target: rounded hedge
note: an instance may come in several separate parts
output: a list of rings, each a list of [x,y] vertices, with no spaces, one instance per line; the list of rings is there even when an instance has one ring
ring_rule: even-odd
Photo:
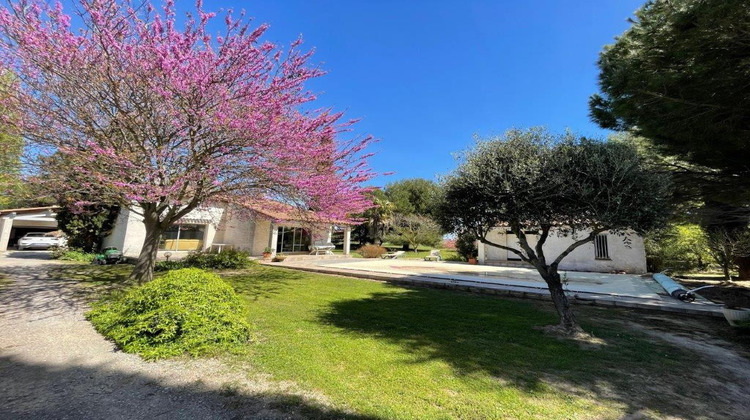
[[[174,270],[144,285],[96,303],[86,315],[98,331],[113,341],[125,352],[136,353],[147,359],[155,359],[186,354],[198,356],[216,352],[241,350],[249,339],[250,333],[246,308],[232,287],[215,274],[194,268]]]

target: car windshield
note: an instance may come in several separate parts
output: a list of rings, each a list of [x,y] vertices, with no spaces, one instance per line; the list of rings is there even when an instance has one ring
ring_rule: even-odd
[[[43,233],[29,233],[24,236],[28,237],[43,237],[46,235]]]

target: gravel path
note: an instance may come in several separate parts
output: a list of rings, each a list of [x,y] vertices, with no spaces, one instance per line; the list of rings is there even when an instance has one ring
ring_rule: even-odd
[[[319,396],[300,393],[293,385],[268,381],[259,375],[251,376],[236,368],[231,370],[217,360],[188,360],[145,362],[137,356],[116,351],[111,343],[103,339],[82,316],[88,307],[79,295],[75,294],[68,282],[50,279],[46,273],[50,265],[61,263],[49,260],[44,252],[16,252],[0,258],[0,270],[7,278],[0,280],[0,419],[64,419],[201,418],[298,418],[301,413],[313,417],[353,417],[347,414],[328,410]]]

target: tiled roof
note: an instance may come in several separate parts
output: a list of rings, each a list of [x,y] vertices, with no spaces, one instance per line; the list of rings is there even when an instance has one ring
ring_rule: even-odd
[[[244,203],[244,206],[252,211],[276,221],[316,221],[334,224],[353,225],[360,224],[355,220],[344,220],[324,218],[317,215],[313,211],[301,209],[291,205],[269,200],[255,200]]]

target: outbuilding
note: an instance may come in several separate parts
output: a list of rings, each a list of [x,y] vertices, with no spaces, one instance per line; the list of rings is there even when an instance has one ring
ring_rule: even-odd
[[[56,218],[58,206],[49,206],[45,207],[37,207],[0,210],[0,252],[8,250],[16,246],[17,241],[26,234],[32,232],[50,232],[58,229],[58,224]]]
[[[595,237],[593,241],[577,248],[561,262],[560,269],[565,270],[595,272],[623,272],[635,274],[645,273],[647,269],[646,264],[646,255],[643,237],[634,232],[630,231],[623,235],[612,234],[608,232],[601,233]],[[481,264],[494,265],[525,265],[516,254],[510,251],[479,242],[478,247],[478,259]],[[591,230],[584,230],[576,233],[562,232],[553,228],[550,233],[543,247],[545,255],[556,257],[576,241],[588,235]],[[489,241],[504,246],[520,250],[518,239],[507,227],[500,227],[492,230],[487,237]],[[534,247],[539,239],[538,232],[528,231],[526,236],[530,246]]]

